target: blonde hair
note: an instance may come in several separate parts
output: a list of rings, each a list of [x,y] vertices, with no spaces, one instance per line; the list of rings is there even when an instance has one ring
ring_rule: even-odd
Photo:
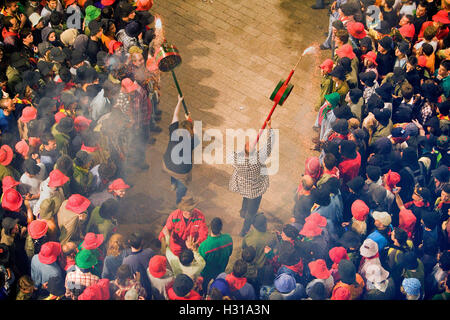
[[[362,221],[356,220],[353,216],[352,221],[351,229],[360,235],[365,235],[367,232],[367,225],[365,221]]]
[[[109,238],[107,249],[107,253],[105,253],[109,256],[118,256],[125,247],[125,243],[124,236],[120,234],[116,233],[112,235],[111,234],[110,240]]]

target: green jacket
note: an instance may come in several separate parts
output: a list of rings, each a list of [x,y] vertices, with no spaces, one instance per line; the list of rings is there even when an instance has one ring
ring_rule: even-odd
[[[3,180],[4,177],[9,176],[13,177],[14,179],[18,181],[20,179],[20,175],[18,171],[10,165],[6,166],[0,165],[0,180]]]
[[[115,225],[111,220],[105,219],[100,216],[100,206],[96,206],[92,211],[88,222],[86,228],[86,232],[92,232],[98,234],[100,234],[99,233],[103,235],[105,240],[106,241],[113,232]]]
[[[229,234],[222,234],[216,237],[208,235],[207,239],[202,242],[199,247],[199,253],[203,258],[205,260],[206,264],[201,274],[207,280],[212,279],[217,277],[217,275],[225,271],[228,262],[233,250],[233,240]]]
[[[61,155],[66,154],[64,155],[69,155],[70,144],[71,138],[70,136],[57,130],[56,127],[56,122],[51,128],[51,132],[53,135],[56,141],[57,149],[60,153]]]
[[[264,252],[265,245],[271,247],[273,249],[277,241],[275,234],[268,232],[261,232],[253,228],[252,228],[243,239],[242,247],[243,249],[247,247],[253,246],[256,251],[254,262],[258,269],[261,269],[264,265],[266,260],[266,256]]]
[[[325,75],[322,79],[322,81],[320,87],[320,93],[318,105],[316,105],[316,108],[318,111],[325,101],[325,95],[332,93],[333,87],[333,82],[330,76],[329,75]]]
[[[74,194],[76,194],[87,195],[91,187],[93,180],[94,177],[92,173],[88,170],[78,166],[74,165],[73,168],[73,178],[71,181],[71,189]]]

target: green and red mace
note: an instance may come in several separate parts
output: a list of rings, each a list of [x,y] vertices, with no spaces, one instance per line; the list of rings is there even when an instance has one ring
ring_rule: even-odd
[[[174,45],[168,44],[165,40],[157,51],[155,55],[155,59],[157,63],[159,69],[163,72],[171,72],[175,85],[181,98],[183,96],[176,76],[174,70],[182,61],[181,57],[177,48]],[[184,98],[182,102],[186,115],[190,115],[189,114]]]
[[[305,50],[288,76],[285,80],[280,80],[269,98],[274,102],[274,104],[269,113],[262,127],[259,132],[255,142],[254,143],[254,147],[258,143],[260,136],[265,128],[267,124],[270,120],[275,110],[278,105],[282,106],[287,99],[293,89],[293,85],[289,83],[294,73],[296,68],[304,55],[307,54],[314,53],[316,48],[312,46],[305,49]]]

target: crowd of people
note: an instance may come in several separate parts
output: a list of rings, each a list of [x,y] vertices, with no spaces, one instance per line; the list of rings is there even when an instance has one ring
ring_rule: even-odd
[[[266,216],[259,209],[260,199],[269,187],[269,177],[260,174],[264,164],[249,161],[258,152],[247,143],[244,151],[233,154],[235,170],[230,180],[230,190],[243,196],[240,215],[244,220],[241,232],[242,244],[237,258],[232,260],[233,238],[223,231],[223,221],[219,216],[207,221],[188,187],[192,179],[192,164],[175,162],[171,157],[177,142],[169,141],[161,166],[169,174],[178,207],[169,216],[156,239],[149,242],[137,231],[125,235],[117,232],[125,208],[122,201],[130,187],[126,182],[131,170],[147,170],[146,146],[155,142],[154,134],[160,132],[160,74],[157,55],[164,42],[151,11],[153,0],[103,0],[96,2],[89,0],[6,0],[1,12],[0,79],[1,84],[0,115],[0,179],[2,184],[0,258],[0,300],[447,300],[450,296],[449,272],[450,268],[449,238],[450,180],[448,148],[450,96],[448,48],[449,4],[432,0],[334,1],[330,7],[330,29],[321,50],[331,50],[332,58],[321,63],[322,79],[313,149],[320,155],[307,158],[292,205],[292,217],[278,230],[269,230]],[[194,138],[192,118],[180,116],[183,97],[179,97],[169,128],[170,137],[177,129],[185,129]],[[264,152],[270,155],[273,136],[269,134]]]

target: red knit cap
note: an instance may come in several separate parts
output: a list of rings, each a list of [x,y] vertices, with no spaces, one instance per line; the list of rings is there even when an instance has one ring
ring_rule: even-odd
[[[342,259],[349,260],[348,254],[346,249],[343,247],[332,247],[334,248],[330,249],[329,254],[330,259],[335,263],[338,264]]]
[[[399,228],[400,228],[407,232],[408,236],[411,237],[416,223],[417,219],[413,212],[409,209],[403,208],[399,213]]]
[[[400,181],[401,179],[400,175],[396,172],[389,170],[387,174],[386,172],[385,178],[385,182],[388,187],[391,188],[395,187]]]
[[[415,34],[415,28],[413,24],[410,23],[405,25],[400,28],[399,29],[400,34],[404,37],[407,38],[413,38]]]
[[[306,222],[311,221],[318,225],[320,227],[326,227],[327,223],[327,222],[326,218],[320,215],[319,213],[315,212],[313,213],[312,213],[307,217],[305,219]]]
[[[156,278],[160,278],[164,276],[166,272],[167,264],[167,259],[165,256],[159,255],[155,255],[150,259],[148,267],[148,270],[151,275]]]
[[[22,112],[22,115],[19,120],[23,121],[22,122],[26,123],[32,120],[36,119],[37,115],[37,109],[31,106],[27,107],[25,107]]]
[[[334,290],[333,291],[332,295],[331,300],[351,300],[351,293],[349,289],[345,287],[339,287]]]
[[[358,199],[354,201],[351,207],[351,211],[352,215],[356,220],[361,221],[365,221],[366,218],[369,213],[369,208],[364,201]]]

